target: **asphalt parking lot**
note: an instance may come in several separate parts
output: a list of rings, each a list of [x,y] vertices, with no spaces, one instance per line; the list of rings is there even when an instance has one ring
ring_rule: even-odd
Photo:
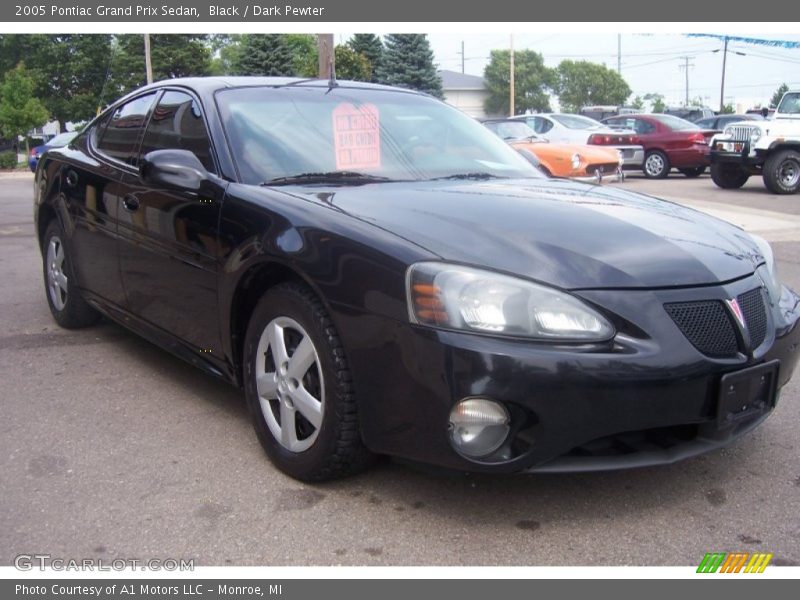
[[[724,450],[671,466],[610,473],[497,477],[435,474],[387,460],[360,476],[324,485],[303,485],[277,472],[266,459],[251,428],[242,394],[110,322],[83,331],[60,331],[49,315],[41,281],[41,262],[32,227],[32,177],[0,176],[0,397],[0,565],[10,565],[17,554],[46,553],[59,558],[194,558],[196,565],[697,565],[707,551],[772,552],[774,565],[800,565],[800,375],[785,388],[777,411],[755,432]],[[783,281],[800,290],[800,197],[772,197],[755,178],[740,191],[718,191],[707,175],[693,181],[675,174],[662,182],[631,176],[622,187],[680,201],[728,219],[773,241]]]

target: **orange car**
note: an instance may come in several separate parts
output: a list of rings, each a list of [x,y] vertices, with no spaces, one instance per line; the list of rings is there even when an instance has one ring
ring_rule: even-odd
[[[623,181],[622,160],[618,149],[592,145],[550,143],[538,137],[534,130],[522,121],[507,119],[491,119],[483,121],[484,125],[507,142],[548,175],[598,183],[602,181]]]

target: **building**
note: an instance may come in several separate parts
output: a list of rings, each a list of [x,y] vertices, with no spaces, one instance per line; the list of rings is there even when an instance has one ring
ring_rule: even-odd
[[[487,116],[484,110],[484,102],[488,94],[483,77],[447,70],[438,71],[442,81],[442,88],[445,101],[455,107],[476,118],[483,118]]]

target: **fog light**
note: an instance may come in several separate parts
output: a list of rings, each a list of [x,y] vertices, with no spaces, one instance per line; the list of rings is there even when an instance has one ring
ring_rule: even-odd
[[[492,400],[480,398],[471,398],[460,401],[450,412],[451,442],[455,449],[463,455],[473,458],[477,458],[487,456],[499,448],[506,440],[510,430],[509,423],[509,415],[504,406]]]

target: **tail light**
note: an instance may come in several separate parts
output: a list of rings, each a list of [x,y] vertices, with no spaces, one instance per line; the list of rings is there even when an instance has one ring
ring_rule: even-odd
[[[34,157],[38,156],[38,152],[37,152],[36,148],[31,148],[30,151],[29,155],[30,157]]]
[[[703,144],[707,143],[706,141],[706,137],[704,133],[693,133],[689,135],[689,141],[693,143],[698,143]]]
[[[621,145],[619,144],[632,145],[640,143],[637,137],[629,135],[605,134],[594,134],[590,135],[587,141],[588,144],[597,145]]]

